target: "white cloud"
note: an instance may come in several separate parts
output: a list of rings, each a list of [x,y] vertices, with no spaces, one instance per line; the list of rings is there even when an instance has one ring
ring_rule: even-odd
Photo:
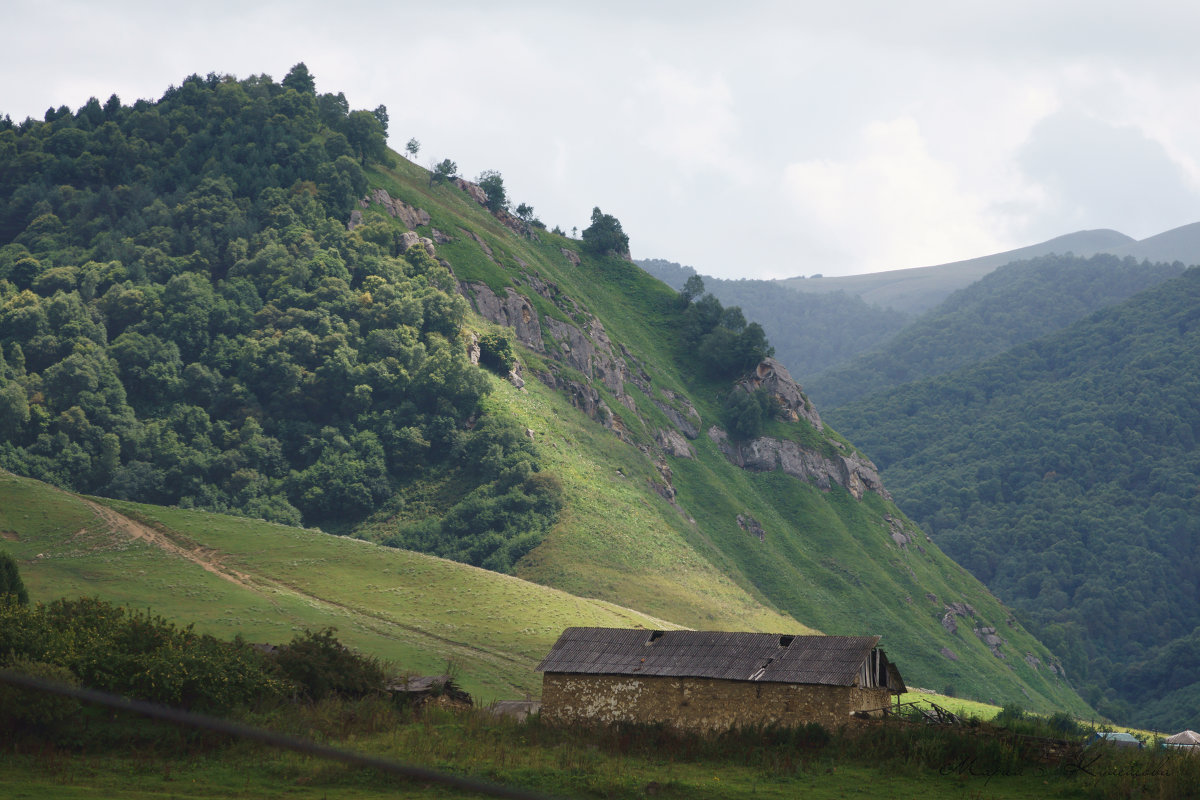
[[[869,124],[861,133],[852,157],[842,161],[817,160],[788,164],[783,173],[783,190],[795,210],[795,222],[821,251],[832,254],[842,253],[868,271],[939,263],[988,252],[999,245],[984,201],[961,188],[954,166],[931,155],[916,121],[909,117]],[[845,264],[834,264],[829,272],[838,273]]]
[[[740,125],[733,107],[734,96],[727,82],[719,75],[706,78],[690,74],[679,67],[667,64],[656,64],[638,87],[635,110],[641,127],[641,141],[650,149],[689,174],[702,170],[713,170],[741,180],[745,179],[748,167],[736,150]]]

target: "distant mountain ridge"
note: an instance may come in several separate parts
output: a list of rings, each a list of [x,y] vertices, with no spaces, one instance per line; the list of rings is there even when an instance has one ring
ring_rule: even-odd
[[[844,292],[860,297],[868,303],[908,313],[919,313],[932,307],[957,289],[965,287],[1004,264],[1050,254],[1087,256],[1104,253],[1154,262],[1180,262],[1186,266],[1200,264],[1200,222],[1186,225],[1140,240],[1111,229],[1086,230],[1063,235],[1040,243],[999,253],[944,264],[848,276],[780,279],[776,283],[801,292]]]
[[[1113,305],[1186,271],[1182,263],[1154,263],[1104,253],[1086,257],[1054,254],[1006,264],[956,292],[879,347],[810,377],[806,388],[825,410],[907,383],[941,374],[984,360],[1017,345],[1060,329],[1103,307]]]

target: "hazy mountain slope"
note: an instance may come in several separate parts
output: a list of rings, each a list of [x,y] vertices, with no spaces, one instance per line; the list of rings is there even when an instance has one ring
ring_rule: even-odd
[[[230,639],[238,633],[253,642],[285,643],[299,632],[335,626],[339,639],[417,674],[442,673],[452,662],[461,682],[482,700],[539,692],[540,680],[533,668],[567,625],[646,626],[671,625],[637,612],[450,561],[297,528],[210,513],[87,499],[0,471],[0,546],[20,562],[21,575],[35,602],[59,597],[93,596],[195,623],[198,630]]]
[[[1026,616],[1080,679],[1086,697],[1124,718],[1176,725],[1193,724],[1200,711],[1194,701],[1165,711],[1159,701],[1172,691],[1179,700],[1200,696],[1191,688],[1189,648],[1168,648],[1200,626],[1195,597],[1200,590],[1200,506],[1196,506],[1200,461],[1195,445],[1200,415],[1195,399],[1200,387],[1200,270],[1195,269],[1049,336],[1024,344],[984,363],[882,393],[838,409],[829,415],[877,458],[898,500],[952,555]],[[1159,683],[1136,680],[1139,673],[1171,676]]]
[[[775,349],[775,356],[807,386],[811,376],[847,360],[887,339],[910,321],[910,316],[893,310],[870,305],[858,297],[843,292],[813,293],[802,291],[781,291],[779,282],[748,279],[734,281],[704,277],[705,288],[725,305],[741,307],[748,318],[761,324]],[[639,260],[637,265],[677,290],[681,289],[688,276],[697,273],[691,268],[660,260]]]
[[[953,292],[978,280],[999,266],[1015,261],[1029,259],[1053,253],[1086,256],[1131,244],[1134,240],[1116,231],[1102,229],[1068,234],[1040,243],[1000,253],[945,264],[858,275],[814,278],[791,278],[778,281],[780,285],[802,292],[843,292],[860,297],[869,304],[910,314],[920,313],[934,307]]]
[[[695,627],[879,633],[909,681],[987,699],[1088,713],[1051,653],[901,514],[855,447],[824,425],[798,387],[773,367],[739,385],[724,356],[741,363],[757,329],[706,296],[689,303],[622,257],[601,253],[495,208],[478,185],[441,179],[381,148],[383,112],[350,112],[343,97],[321,94],[297,67],[283,82],[191,77],[156,103],[86,109],[0,132],[12,194],[0,217],[7,240],[0,247],[0,403],[0,459],[14,470],[98,494],[294,520],[486,565]],[[765,396],[775,415],[753,434],[741,433],[746,399]],[[462,594],[462,613],[487,616],[487,600]],[[298,564],[295,580],[322,584],[321,566]],[[519,374],[507,370],[510,347],[519,357]],[[593,224],[620,225],[596,211]]]
[[[1117,246],[1105,251],[1120,256],[1127,256],[1157,262],[1171,262],[1178,261],[1188,266],[1200,264],[1200,223],[1192,223],[1137,241]]]
[[[805,382],[810,395],[827,411],[908,382],[930,377],[979,362],[1016,345],[1051,333],[1101,308],[1115,303],[1184,272],[1182,264],[1155,264],[1104,254],[1088,258],[1052,255],[1002,266],[955,294],[895,335],[882,347],[810,378]]]

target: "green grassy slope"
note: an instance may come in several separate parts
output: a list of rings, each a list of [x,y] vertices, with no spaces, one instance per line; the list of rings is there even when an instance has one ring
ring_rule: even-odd
[[[701,416],[701,431],[717,423],[719,404],[729,385],[695,379],[680,348],[675,293],[626,260],[589,256],[576,241],[539,230],[534,240],[516,235],[453,185],[429,187],[425,170],[404,162],[394,170],[372,172],[372,181],[432,215],[430,226],[457,239],[437,247],[462,282],[478,281],[524,294],[542,317],[567,318],[583,328],[594,314],[631,367],[648,378],[649,394],[628,384],[624,404],[596,380],[592,383],[617,419],[626,441],[569,406],[564,397],[531,377],[554,360],[554,353],[519,348],[527,385],[520,392],[502,381],[488,402],[490,413],[509,415],[534,432],[547,469],[561,478],[569,501],[551,535],[518,565],[518,574],[535,581],[644,610],[690,626],[735,629],[800,628],[787,617],[829,633],[878,633],[910,682],[996,701],[1088,713],[1086,706],[1049,664],[1057,661],[976,581],[918,533],[903,547],[892,538],[887,517],[915,532],[892,503],[870,493],[860,502],[839,486],[827,491],[779,473],[752,473],[733,466],[704,434],[691,442],[696,458],[666,457],[654,443],[654,430],[672,425],[652,401],[686,396]],[[778,424],[771,433],[829,450],[834,432],[819,433],[804,423]],[[662,479],[656,460],[667,463],[676,495],[674,505],[653,492],[651,483]],[[767,531],[764,542],[737,527],[737,514],[753,515]],[[969,605],[975,614],[956,618],[956,633],[941,624],[950,604]],[[982,641],[989,627],[1005,640],[999,657]],[[486,241],[494,257],[460,233],[466,229]],[[555,287],[554,303],[533,289],[538,283]],[[575,267],[561,249],[575,250],[583,262]],[[479,331],[492,327],[477,319]]]
[[[354,647],[390,660],[412,674],[440,673],[452,662],[460,672],[460,681],[481,700],[540,693],[540,675],[532,671],[565,626],[575,625],[671,627],[670,623],[602,601],[579,598],[557,590],[450,561],[314,531],[210,513],[82,498],[41,483],[0,472],[0,545],[16,559],[33,601],[43,601],[62,596],[92,596],[153,611],[174,620],[193,622],[200,631],[232,639],[237,633],[254,642],[285,643],[302,630],[336,626],[339,638]]]

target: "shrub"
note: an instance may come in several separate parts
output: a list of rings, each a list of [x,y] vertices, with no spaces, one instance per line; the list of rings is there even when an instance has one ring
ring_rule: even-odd
[[[74,718],[83,707],[79,700],[35,689],[29,689],[0,682],[0,730],[23,731],[30,729],[45,731],[60,727]],[[4,668],[32,678],[36,678],[77,688],[80,682],[70,670],[64,667],[39,661],[18,658],[4,664]]]
[[[13,595],[17,603],[23,605],[28,603],[28,593],[20,577],[16,561],[8,554],[0,551],[0,596],[7,595]]]
[[[85,686],[158,703],[217,712],[269,698],[286,696],[289,687],[272,672],[262,653],[240,641],[226,642],[179,627],[159,616],[123,608],[92,597],[73,600],[59,599],[47,605],[25,606],[0,598],[0,663],[39,662],[67,669]]]
[[[387,677],[378,659],[355,652],[336,639],[333,627],[316,632],[308,631],[295,637],[292,642],[276,651],[274,661],[280,672],[300,689],[305,698],[315,701],[320,701],[331,695],[350,698],[358,698],[383,691]]]
[[[731,391],[726,397],[721,414],[721,421],[730,435],[737,439],[753,439],[761,433],[765,423],[771,419],[777,408],[774,400],[768,392],[761,388],[748,393],[739,387]]]
[[[582,232],[583,245],[590,251],[601,255],[611,253],[627,257],[629,250],[629,238],[624,232],[620,222],[613,215],[603,214],[599,208],[595,207],[592,212],[591,219],[591,225]]]
[[[511,341],[505,334],[496,332],[482,334],[479,341],[481,365],[485,366],[502,375],[506,375],[513,367],[516,360]]]

